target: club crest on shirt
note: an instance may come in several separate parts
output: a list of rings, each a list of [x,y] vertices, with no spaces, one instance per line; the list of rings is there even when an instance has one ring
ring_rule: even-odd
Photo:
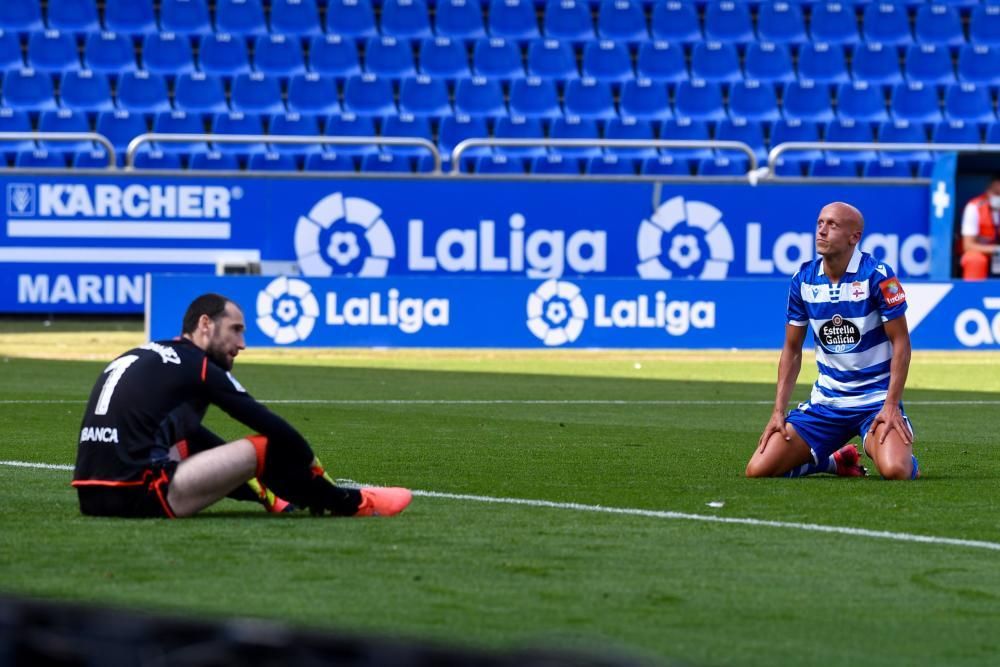
[[[836,353],[843,353],[853,351],[861,341],[862,333],[858,326],[837,314],[819,326],[817,332],[817,338],[820,345],[829,352]]]
[[[879,283],[879,287],[885,300],[887,306],[892,307],[904,302],[906,300],[906,296],[900,283],[897,278],[895,276]]]
[[[848,286],[848,299],[852,302],[859,302],[867,300],[869,295],[867,282],[855,281]]]

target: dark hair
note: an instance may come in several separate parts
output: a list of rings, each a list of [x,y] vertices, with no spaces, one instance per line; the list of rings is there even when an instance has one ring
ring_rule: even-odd
[[[223,313],[230,300],[220,294],[212,293],[207,293],[199,296],[191,302],[184,315],[182,323],[182,334],[190,334],[194,332],[202,315],[206,315],[216,321]]]
[[[990,183],[996,182],[1000,181],[1000,172],[994,172],[991,177],[990,179]]]

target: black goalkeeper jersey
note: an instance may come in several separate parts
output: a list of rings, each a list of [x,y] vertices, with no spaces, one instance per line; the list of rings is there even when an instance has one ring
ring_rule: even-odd
[[[107,366],[92,390],[82,422],[74,474],[74,485],[91,484],[117,485],[139,480],[146,470],[168,461],[171,446],[191,436],[198,430],[209,405],[214,405],[273,443],[291,443],[308,449],[308,443],[291,425],[250,396],[234,377],[207,357],[204,351],[186,339],[146,343],[121,355]]]

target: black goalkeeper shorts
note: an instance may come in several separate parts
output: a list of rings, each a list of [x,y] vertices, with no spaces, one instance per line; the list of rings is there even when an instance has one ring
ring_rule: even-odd
[[[167,501],[167,494],[170,482],[176,469],[176,462],[158,468],[145,470],[141,478],[134,482],[89,482],[85,480],[75,481],[74,485],[77,489],[81,513],[90,516],[120,517],[127,518],[174,518],[175,516]]]

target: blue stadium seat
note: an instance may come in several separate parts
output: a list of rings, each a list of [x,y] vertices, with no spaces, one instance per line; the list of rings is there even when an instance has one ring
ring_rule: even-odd
[[[961,143],[976,144],[981,143],[982,139],[979,127],[976,123],[961,121],[963,120],[946,120],[934,125],[932,129],[932,142],[937,143]]]
[[[748,4],[724,0],[711,2],[705,7],[704,18],[704,31],[706,40],[733,43],[746,43],[755,41],[755,36],[750,11]]]
[[[174,33],[181,35],[191,35],[206,34],[212,31],[212,26],[209,16],[208,6],[205,0],[160,0],[160,27],[162,31]]]
[[[92,0],[49,0],[46,17],[48,28],[60,31],[87,34],[101,31],[97,12],[96,3]]]
[[[789,83],[786,87],[783,96],[783,112],[786,119],[796,119],[805,121],[828,122],[834,119],[834,114],[831,104],[827,84],[818,84],[808,80]]]
[[[653,124],[649,120],[630,117],[622,118],[613,118],[606,123],[604,135],[606,139],[639,140],[656,140]],[[605,152],[623,157],[639,159],[656,156],[659,152],[653,147],[608,147]]]
[[[154,133],[161,134],[206,134],[206,129],[200,113],[189,113],[185,111],[168,111],[155,114],[152,128]],[[206,141],[157,141],[154,149],[167,153],[177,153],[188,154],[210,150]]]
[[[42,149],[37,150],[31,150],[17,151],[15,159],[15,166],[21,168],[41,169],[62,168],[68,167],[67,155],[61,151],[50,151]]]
[[[691,79],[701,79],[709,82],[724,83],[730,83],[743,80],[738,53],[735,44],[712,41],[695,44],[691,53]]]
[[[739,117],[725,120],[719,122],[716,129],[715,138],[721,141],[738,141],[746,144],[752,148],[759,164],[765,163],[767,159],[767,153],[764,135],[764,123]],[[719,149],[717,154],[721,157],[745,158],[743,151]]]
[[[214,150],[212,151],[194,153],[191,157],[189,163],[189,169],[194,170],[223,171],[238,171],[240,167],[237,155],[232,153]]]
[[[38,127],[39,132],[68,133],[88,133],[91,129],[85,112],[78,112],[68,109],[42,111],[39,116]],[[72,152],[82,150],[89,150],[94,147],[93,142],[88,140],[70,141],[52,141],[44,140],[39,142],[39,147],[50,152]]]
[[[455,87],[454,98],[455,113],[470,116],[499,116],[507,113],[507,108],[504,101],[504,95],[499,81],[487,79],[480,77],[458,80]],[[520,82],[525,80],[516,80]]]
[[[269,114],[285,112],[285,106],[282,100],[282,92],[278,78],[267,76],[258,72],[239,74],[232,80],[230,102],[233,110],[248,113],[264,113]]]
[[[687,141],[706,141],[711,139],[707,121],[681,117],[670,119],[663,122],[660,129],[660,139],[664,140]],[[713,156],[712,150],[708,148],[660,148],[667,154],[679,159],[695,160]]]
[[[546,0],[544,12],[543,30],[546,39],[567,40],[580,42],[595,39],[596,36],[588,0]]]
[[[987,130],[986,139],[986,143],[996,144],[1000,144],[1000,123],[993,123],[988,126]]]
[[[373,116],[361,116],[348,112],[340,114],[332,114],[326,121],[324,135],[332,137],[372,137],[377,135]],[[359,156],[378,151],[376,144],[372,144],[340,145],[328,145],[328,150],[351,156]]]
[[[913,82],[906,84],[898,84],[893,88],[891,97],[890,108],[894,119],[908,121],[915,123],[930,123],[942,120],[943,116],[935,87],[918,82]]]
[[[677,0],[671,0],[667,2],[658,2],[653,5],[651,20],[651,32],[653,39],[676,44],[692,44],[702,40],[703,36],[695,4],[690,2],[681,2]]]
[[[817,123],[812,121],[803,121],[796,119],[778,120],[772,127],[770,137],[770,145],[772,149],[782,143],[801,142],[816,142],[820,141],[819,127]],[[800,165],[819,158],[823,155],[818,149],[811,149],[785,153],[783,159],[787,168],[791,170],[795,170],[795,165]]]
[[[696,80],[681,82],[676,89],[674,103],[676,116],[706,121],[715,121],[725,119],[727,115],[722,100],[722,90],[720,84],[694,79]]]
[[[960,48],[957,65],[959,81],[985,86],[995,87],[1000,86],[1000,45],[993,46],[968,44]]]
[[[857,81],[851,84],[841,84],[837,90],[837,113],[839,118],[858,121],[879,122],[889,120],[885,99],[882,89],[878,86],[870,85],[862,81]]]
[[[878,159],[869,161],[864,164],[862,173],[865,178],[913,178],[913,166],[911,162],[898,157],[881,157]]]
[[[250,72],[251,70],[246,40],[241,36],[224,33],[213,33],[205,36],[201,39],[199,53],[200,69],[205,73],[225,76],[229,77]]]
[[[109,80],[106,74],[89,70],[76,70],[63,73],[60,84],[60,100],[63,107],[80,111],[94,112],[112,110],[114,107]]]
[[[137,35],[143,35],[158,32],[158,28],[153,8],[153,0],[106,0],[104,11],[104,26],[109,31]]]
[[[798,75],[800,80],[806,80],[824,84],[838,84],[848,82],[850,78],[846,64],[844,50],[840,45],[823,43],[809,43],[802,46],[799,52],[798,65]]]
[[[825,141],[831,143],[870,143],[874,141],[874,133],[872,125],[868,122],[856,121],[849,119],[839,119],[826,124],[824,135]],[[826,151],[827,157],[836,157],[841,159],[868,160],[877,159],[874,150],[853,150],[849,151]]]
[[[401,113],[419,116],[439,117],[452,114],[452,109],[446,84],[442,79],[421,75],[416,77],[404,79],[400,85],[399,105]]]
[[[131,112],[119,109],[112,111],[98,112],[95,127],[96,132],[105,136],[113,145],[117,153],[123,155],[128,143],[137,136],[149,132],[144,114]],[[0,110],[0,116],[2,116],[2,110]]]
[[[583,47],[582,62],[582,75],[604,81],[621,82],[634,78],[630,54],[624,43],[603,40],[587,42]]]
[[[737,157],[716,156],[709,158],[704,158],[698,162],[697,171],[699,175],[706,176],[744,176],[748,170],[748,162],[746,158],[741,156]]]
[[[452,150],[462,141],[468,139],[490,137],[485,117],[480,116],[476,117],[460,114],[453,116],[448,116],[442,119],[438,134],[438,146],[444,162],[450,166]],[[492,153],[488,147],[479,147],[463,152],[463,171],[470,171],[476,157]]]
[[[175,82],[174,99],[174,104],[177,109],[194,113],[224,112],[229,110],[223,82],[220,76],[201,72],[191,72],[180,75]]]
[[[306,113],[291,112],[282,114],[275,114],[269,120],[269,135],[302,136],[318,136],[322,134],[320,130],[318,116]],[[296,155],[306,155],[323,152],[323,145],[318,143],[300,144],[272,143],[270,145],[272,151],[288,153]]]
[[[213,118],[211,124],[211,133],[221,135],[260,135],[264,134],[263,120],[261,115],[236,111],[234,112],[216,114]],[[252,142],[213,142],[213,150],[218,152],[245,155],[267,151],[265,143]]]
[[[558,117],[551,123],[549,135],[551,139],[600,139],[600,132],[597,120],[592,118],[583,119],[577,116]],[[582,158],[587,158],[602,154],[601,148],[594,146],[583,146],[581,147],[552,147],[551,152],[565,157]]]
[[[673,116],[669,101],[668,90],[666,84],[648,79],[634,79],[624,83],[620,92],[619,104],[621,116],[653,120],[664,120]]]
[[[880,43],[887,46],[907,46],[913,42],[913,38],[910,28],[909,19],[906,8],[892,3],[871,3],[866,6],[863,13],[863,36],[866,41],[872,43]]]
[[[0,132],[11,133],[32,133],[31,119],[28,112],[24,110],[17,110],[4,107],[0,107]],[[0,164],[5,159],[2,155],[23,151],[30,151],[38,148],[32,139],[22,139],[0,142]]]
[[[2,91],[2,106],[17,109],[40,111],[56,108],[52,78],[49,73],[41,72],[31,69],[21,69],[4,72]]]
[[[395,37],[402,40],[409,39],[422,39],[431,37],[432,35],[427,4],[422,0],[383,0],[381,11],[381,31],[383,35]]]
[[[605,120],[612,119],[618,116],[615,108],[613,92],[609,83],[596,80],[588,77],[567,82],[564,93],[563,101],[566,115]],[[512,102],[512,113],[514,107]]]
[[[772,122],[781,119],[781,114],[778,107],[776,92],[773,84],[752,80],[736,82],[729,90],[729,113],[731,117],[756,121]]]
[[[153,33],[145,36],[142,43],[143,68],[151,72],[159,73],[170,76],[195,71],[191,41],[187,36],[170,33]]]
[[[802,11],[798,5],[786,2],[762,3],[757,14],[757,33],[761,42],[765,42],[785,44],[800,44],[809,40],[805,27],[805,23]]]
[[[857,178],[859,173],[859,164],[857,161],[841,157],[826,157],[810,162],[808,168],[808,173],[810,177],[831,178]]]
[[[80,69],[81,65],[75,37],[69,33],[63,33],[56,30],[31,33],[28,40],[27,62],[29,67],[42,72],[61,72]]]
[[[304,73],[306,69],[302,48],[299,40],[281,35],[261,35],[256,38],[254,48],[253,64],[256,71],[268,75],[286,77]]]
[[[539,38],[540,34],[534,6],[532,0],[490,0],[488,14],[488,29],[491,36],[517,40],[527,40]]]
[[[342,80],[350,76],[360,74],[362,70],[357,47],[352,39],[346,39],[338,35],[328,35],[312,38],[309,43],[309,67],[312,72]]]
[[[316,4],[316,0],[271,0],[269,21],[271,33],[311,37],[322,33]]]
[[[420,42],[418,60],[420,67],[420,73],[431,77],[445,79],[449,81],[471,77],[468,59],[464,44],[459,40],[454,40],[444,37],[438,37],[433,39],[426,39]]]
[[[485,38],[486,32],[479,0],[440,0],[436,5],[435,27],[437,36],[445,37],[456,40],[471,40]]]
[[[397,112],[392,85],[389,79],[367,73],[348,77],[344,85],[343,100],[344,111],[358,115],[381,116],[393,114]]]
[[[982,4],[972,8],[969,19],[969,41],[973,44],[992,46],[1000,46],[1000,4]]]
[[[501,139],[539,139],[545,137],[545,130],[541,118],[529,118],[521,116],[505,116],[497,119],[494,129],[494,138]],[[548,150],[540,144],[535,146],[515,147],[497,146],[495,149],[497,153],[513,157],[530,158],[546,155]]]
[[[903,120],[890,121],[879,125],[877,131],[877,138],[880,143],[892,144],[909,143],[925,143],[929,141],[924,124]],[[878,156],[904,160],[931,160],[931,153],[927,151],[880,151]]]
[[[646,158],[640,162],[640,173],[646,175],[681,176],[691,176],[691,164],[689,160],[676,157],[674,155],[664,154],[656,157]]]
[[[306,156],[304,166],[304,171],[335,172],[355,172],[357,168],[354,157],[340,152],[326,151],[326,152],[311,154]]]
[[[534,40],[529,44],[527,52],[527,75],[560,80],[574,79],[579,77],[574,51],[568,41],[560,41],[553,39],[545,39],[543,40]]]
[[[133,44],[127,36],[106,32],[88,34],[85,39],[84,54],[84,64],[86,68],[114,76],[127,71],[135,71],[137,66]]]
[[[39,0],[4,0],[0,5],[0,29],[12,32],[35,32],[44,30]]]
[[[636,63],[636,69],[637,77],[665,83],[676,83],[684,80],[688,80],[689,76],[683,49],[668,42],[656,40],[644,42],[639,45]]]
[[[925,44],[909,46],[906,52],[904,69],[907,80],[911,82],[921,82],[928,85],[947,85],[956,82],[956,76],[949,49],[943,46]]]
[[[7,69],[20,69],[25,67],[20,45],[20,41],[17,34],[9,31],[0,30],[0,72]]]
[[[177,170],[182,168],[181,154],[177,153],[166,153],[156,149],[152,149],[148,146],[143,146],[136,154],[134,160],[134,167],[137,169],[150,170]]]
[[[388,36],[370,38],[365,45],[365,72],[386,79],[396,79],[416,75],[416,69],[410,44],[407,40]]]
[[[328,37],[336,37],[346,40],[352,40],[363,41],[379,35],[373,7],[371,0],[328,0],[326,14],[326,32]]]
[[[287,103],[290,111],[305,114],[312,114],[327,115],[339,112],[341,108],[337,88],[333,79],[314,72],[295,75],[289,80],[287,94]]]
[[[634,175],[638,169],[634,159],[613,154],[605,154],[598,156],[592,157],[584,161],[585,173],[596,175]]]
[[[887,86],[901,83],[903,79],[899,61],[899,54],[896,47],[877,43],[866,43],[857,46],[854,51],[852,66],[854,80],[859,81],[864,81],[870,84]]]
[[[294,155],[284,152],[270,151],[265,153],[258,153],[250,156],[247,165],[248,170],[253,171],[275,171],[286,172],[299,170],[299,165]]]
[[[217,32],[246,36],[255,36],[267,34],[267,26],[261,0],[215,0],[215,28]]]
[[[945,93],[945,115],[948,120],[959,120],[971,123],[995,122],[997,118],[993,108],[992,100],[989,91],[986,87],[968,83],[964,83],[950,86]]]
[[[796,79],[789,48],[785,45],[766,42],[756,42],[748,45],[745,53],[744,62],[745,76],[747,80],[754,80],[771,83],[781,86]]]
[[[520,49],[515,41],[497,37],[493,37],[476,41],[473,47],[472,71],[474,75],[505,80],[525,77],[525,71],[521,56]]]
[[[951,5],[934,3],[921,5],[917,8],[915,22],[915,37],[917,42],[921,44],[933,44],[954,47],[962,45],[966,42],[962,24],[961,17],[957,8]]]
[[[597,22],[597,34],[601,40],[606,40],[632,42],[641,42],[649,39],[649,32],[646,22],[642,2],[638,0],[600,0]]]
[[[810,32],[812,40],[817,43],[843,44],[852,45],[859,41],[859,37],[856,18],[853,6],[836,3],[821,3],[813,6],[810,22]]]
[[[555,118],[562,114],[555,81],[536,78],[527,78],[514,80],[511,87],[508,101],[511,115],[519,115],[531,117]],[[571,86],[578,85],[581,80],[575,79],[567,83],[567,91]]]
[[[75,169],[104,169],[108,168],[108,154],[104,148],[92,148],[94,149],[80,151],[73,154],[71,161],[71,166]]]
[[[525,162],[523,159],[502,154],[495,154],[493,155],[485,155],[477,157],[475,161],[475,172],[483,174],[520,174],[525,172]]]
[[[388,137],[421,138],[433,143],[433,135],[430,120],[427,116],[416,116],[402,113],[386,117],[383,122],[381,136]],[[427,153],[427,149],[417,146],[394,146],[382,145],[382,151],[404,156],[415,156]]]
[[[578,175],[581,171],[580,159],[556,154],[548,154],[543,156],[538,156],[531,160],[530,171],[537,174],[559,174]]]
[[[414,162],[412,157],[384,151],[377,152],[364,155],[361,160],[361,172],[389,173],[410,173],[414,171]]]

